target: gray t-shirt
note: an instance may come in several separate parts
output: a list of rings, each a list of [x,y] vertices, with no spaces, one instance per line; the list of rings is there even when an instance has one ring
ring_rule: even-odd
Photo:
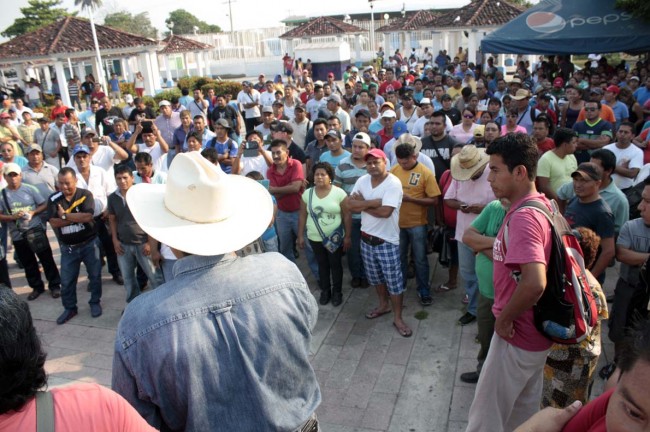
[[[44,158],[50,158],[52,153],[55,153],[58,147],[59,140],[60,136],[59,131],[54,128],[49,127],[46,131],[39,129],[34,132],[34,142],[42,147],[44,154]]]
[[[27,212],[32,211],[37,207],[45,202],[45,200],[36,187],[24,183],[16,190],[4,189],[4,193],[0,192],[0,210],[4,215],[15,214],[21,211]],[[40,217],[30,217],[29,219],[23,218],[8,223],[10,230],[12,240],[21,240],[22,233],[37,226],[44,226]],[[9,212],[5,203],[4,195],[5,193],[11,211]]]
[[[625,248],[638,252],[645,253],[650,252],[650,226],[646,225],[641,217],[627,222],[623,226],[619,234],[616,244]],[[620,278],[633,285],[639,282],[639,267],[633,267],[621,262],[620,269]]]

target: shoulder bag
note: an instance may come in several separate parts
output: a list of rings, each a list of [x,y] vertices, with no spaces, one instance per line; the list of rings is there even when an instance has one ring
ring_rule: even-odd
[[[22,239],[26,241],[34,254],[39,254],[45,251],[50,247],[48,238],[44,229],[40,223],[38,225],[23,232],[21,234]],[[2,194],[5,206],[10,216],[12,213],[7,197],[6,189],[2,189]]]
[[[323,231],[318,222],[317,218],[313,212],[312,205],[312,200],[314,189],[311,187],[309,195],[309,206],[308,210],[320,235],[323,240],[323,246],[329,251],[327,252],[333,253],[337,251],[343,242],[343,224],[339,225],[329,236],[325,236]]]

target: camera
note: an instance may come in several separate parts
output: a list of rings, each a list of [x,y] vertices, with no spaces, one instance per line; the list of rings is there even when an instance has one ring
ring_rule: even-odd
[[[258,156],[259,152],[258,154],[259,145],[257,142],[253,141],[246,141],[243,156],[246,157],[254,157]]]

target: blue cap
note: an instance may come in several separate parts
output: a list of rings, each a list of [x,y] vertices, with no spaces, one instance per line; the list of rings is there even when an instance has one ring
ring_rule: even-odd
[[[87,145],[81,144],[77,145],[76,145],[73,150],[73,157],[77,154],[83,152],[89,154],[90,154],[90,151]]]
[[[393,138],[397,139],[402,135],[405,133],[408,133],[408,129],[406,123],[402,121],[397,121],[393,126]]]

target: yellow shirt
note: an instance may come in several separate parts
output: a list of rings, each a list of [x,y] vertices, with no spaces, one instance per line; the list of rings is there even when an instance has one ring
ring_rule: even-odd
[[[0,139],[3,139],[9,137],[12,139],[7,141],[13,145],[14,149],[15,156],[23,156],[23,152],[21,148],[13,137],[19,134],[14,129],[13,132],[11,127],[0,126]]]
[[[34,144],[34,132],[41,127],[35,122],[31,122],[33,123],[29,126],[24,123],[18,126],[18,132],[24,141],[29,145]]]
[[[461,96],[462,87],[458,89],[457,89],[452,86],[448,88],[447,93],[452,99],[454,102],[458,97],[462,97]]]
[[[437,183],[435,176],[427,167],[418,162],[411,170],[406,171],[400,165],[396,165],[391,169],[391,173],[395,175],[401,182],[404,196],[408,196],[414,198],[431,198],[440,196],[441,192]],[[403,200],[400,208],[399,223],[399,228],[410,228],[427,224],[428,220],[427,215],[428,207],[409,202]]]

